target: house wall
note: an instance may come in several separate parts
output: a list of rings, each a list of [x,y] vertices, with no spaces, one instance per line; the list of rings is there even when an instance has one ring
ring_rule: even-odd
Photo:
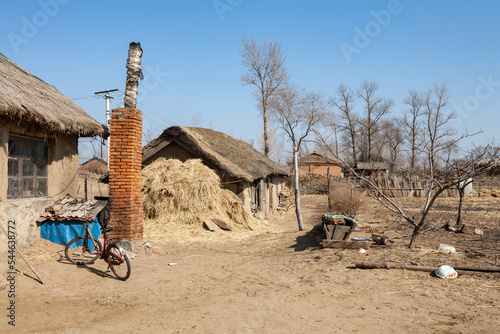
[[[271,177],[270,188],[270,196],[269,194],[270,202],[269,204],[270,208],[270,212],[273,213],[277,210],[279,203],[279,196],[280,192],[284,189],[285,185],[285,177],[283,176],[277,176],[275,175]]]
[[[76,197],[78,188],[78,177],[77,175],[79,163],[78,154],[78,138],[75,136],[67,136],[57,135],[50,141],[49,148],[49,160],[50,162],[48,170],[48,195],[57,201],[62,198],[67,194],[72,197]]]
[[[6,203],[7,199],[8,180],[7,179],[8,155],[8,140],[9,134],[8,127],[4,124],[0,122],[0,203]]]
[[[47,138],[45,133],[32,129],[24,129],[12,124],[2,121],[0,127],[0,223],[6,228],[9,220],[15,221],[18,248],[23,248],[34,244],[39,238],[40,232],[36,222],[42,212],[56,200],[68,195],[75,197],[77,192],[78,150],[78,138],[74,136],[65,136],[59,135],[49,140],[48,192],[48,197],[16,199],[7,199],[8,179],[7,175],[8,157],[8,145],[9,133],[40,138]],[[8,248],[5,236],[0,231],[0,254]]]
[[[8,221],[12,221],[15,222],[15,227],[17,247],[21,249],[34,245],[35,242],[40,239],[40,229],[36,222],[36,221],[44,211],[45,208],[54,204],[54,200],[49,197],[44,197],[40,198],[33,198],[14,200],[9,200],[8,203],[4,203],[0,204],[0,223],[7,231]],[[7,239],[4,234],[0,231],[0,254],[6,254],[7,248]],[[0,264],[4,260],[0,259]]]
[[[299,165],[299,174],[304,174],[311,173],[320,174],[326,176],[327,174],[328,168],[330,168],[330,175],[336,177],[342,177],[342,170],[340,166],[332,165],[328,166],[308,165]]]

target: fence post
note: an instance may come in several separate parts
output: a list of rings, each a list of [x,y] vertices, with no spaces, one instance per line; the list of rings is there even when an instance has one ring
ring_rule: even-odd
[[[84,182],[84,199],[86,203],[88,200],[88,180],[86,175]]]
[[[327,170],[327,179],[328,197],[328,206],[329,210],[330,210],[332,206],[331,203],[331,192],[330,185],[331,187],[330,180],[330,167],[328,167]]]

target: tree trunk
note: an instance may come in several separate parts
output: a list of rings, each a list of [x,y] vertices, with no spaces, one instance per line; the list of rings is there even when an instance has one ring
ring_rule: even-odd
[[[459,205],[457,219],[456,223],[456,227],[459,229],[461,229],[463,224],[462,221],[462,209],[465,190],[464,188],[459,188]]]
[[[267,110],[267,102],[265,101],[263,101],[263,130],[264,150],[264,154],[267,158],[269,155],[270,151],[268,134],[267,123],[268,119]]]
[[[294,186],[296,213],[299,229],[300,231],[304,230],[304,227],[301,213],[300,200],[299,178],[298,167],[298,150],[294,147],[293,157],[294,173],[294,180],[295,178]]]
[[[416,241],[418,236],[420,233],[422,227],[423,221],[421,221],[418,225],[414,227],[414,228],[409,246],[410,250],[411,249],[415,248]]]
[[[328,207],[330,211],[332,209],[331,196],[331,190],[330,173],[330,167],[328,167],[327,170],[327,180],[328,198]]]
[[[357,165],[357,157],[356,146],[355,137],[355,133],[351,128],[351,138],[352,146],[353,158],[354,166],[356,169]]]

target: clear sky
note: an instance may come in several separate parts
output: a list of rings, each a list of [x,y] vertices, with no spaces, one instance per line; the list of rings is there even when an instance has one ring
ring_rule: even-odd
[[[246,141],[257,138],[261,130],[261,119],[248,87],[242,86],[239,78],[245,69],[241,64],[239,49],[242,36],[251,34],[257,41],[281,40],[283,50],[287,57],[286,63],[293,82],[308,89],[331,95],[340,83],[356,88],[362,80],[374,80],[380,85],[380,96],[391,97],[396,103],[393,113],[400,113],[405,107],[402,102],[409,89],[425,90],[435,83],[447,82],[451,99],[450,107],[457,109],[459,117],[455,125],[462,132],[466,126],[469,131],[483,130],[484,134],[472,139],[477,144],[483,144],[496,137],[498,144],[500,116],[500,1],[429,1],[411,0],[371,1],[281,0],[271,1],[251,0],[87,1],[65,0],[17,1],[3,0],[0,15],[0,51],[13,61],[41,78],[71,98],[99,122],[105,123],[105,103],[94,95],[96,91],[119,88],[121,92],[113,93],[112,107],[122,106],[126,72],[125,66],[129,42],[140,42],[144,52],[142,60],[145,78],[140,84],[139,108],[144,112],[144,130],[157,134],[171,125],[191,126],[194,115],[201,116],[204,125]]]

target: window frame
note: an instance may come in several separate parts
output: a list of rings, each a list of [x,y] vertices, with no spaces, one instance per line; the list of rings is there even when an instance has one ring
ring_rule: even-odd
[[[47,140],[39,138],[9,133],[8,145],[7,192],[7,199],[12,200],[18,199],[48,197],[48,175],[50,148]]]

